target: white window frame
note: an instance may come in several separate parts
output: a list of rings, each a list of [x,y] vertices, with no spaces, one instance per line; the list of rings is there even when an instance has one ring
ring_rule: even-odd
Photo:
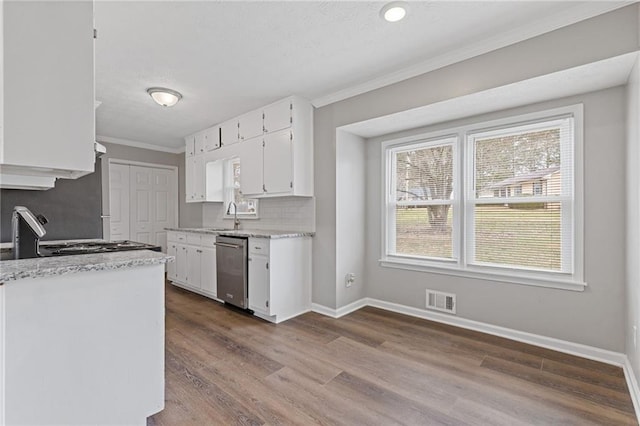
[[[382,169],[384,173],[382,203],[382,217],[381,266],[465,277],[486,280],[578,291],[582,291],[588,285],[584,281],[584,227],[583,223],[584,209],[583,186],[583,104],[569,106],[471,124],[436,132],[415,135],[382,142]],[[487,201],[475,198],[473,141],[471,135],[483,133],[484,138],[491,131],[507,133],[510,128],[537,124],[567,117],[573,117],[573,152],[567,151],[566,144],[561,144],[561,162],[562,185],[573,189],[572,199],[563,197],[561,229],[565,232],[569,232],[572,243],[572,253],[563,246],[563,271],[539,270],[473,262],[473,214],[475,204],[496,203],[496,198],[487,196]],[[454,191],[452,207],[454,211],[453,224],[454,242],[454,260],[398,255],[389,250],[390,241],[394,241],[395,220],[395,204],[390,204],[393,183],[392,154],[412,146],[441,140],[446,138],[458,138],[454,150]],[[562,167],[567,168],[573,166],[573,181],[569,172],[562,173]],[[519,197],[510,197],[509,202],[518,201]],[[552,196],[554,202],[558,202],[558,196]]]
[[[230,202],[235,202],[234,195],[233,180],[234,182],[233,171],[233,162],[240,161],[240,157],[236,156],[224,159],[224,169],[223,174],[224,185],[223,189],[224,199],[224,212],[223,219],[234,219],[234,214],[228,212]],[[236,213],[238,217],[243,219],[259,219],[259,200],[254,198],[256,209],[255,213],[241,212]]]
[[[398,258],[417,259],[423,262],[457,262],[459,250],[459,228],[455,225],[460,221],[459,214],[460,198],[459,185],[456,185],[459,167],[458,152],[459,141],[457,135],[447,134],[403,144],[397,144],[389,148],[386,168],[392,177],[396,175],[395,153],[407,151],[409,147],[413,150],[433,148],[443,146],[451,146],[452,150],[453,178],[453,186],[452,197],[449,201],[439,200],[426,200],[396,201],[396,187],[393,180],[388,179],[385,194],[385,203],[388,219],[395,224],[395,218],[396,206],[416,206],[443,205],[450,204],[453,210],[452,225],[452,258],[442,258],[396,254],[390,255],[389,251],[395,252],[395,226],[385,226],[386,241],[388,242],[386,253],[390,256]]]

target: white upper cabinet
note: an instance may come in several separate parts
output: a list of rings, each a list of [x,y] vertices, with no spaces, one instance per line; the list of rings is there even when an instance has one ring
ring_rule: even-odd
[[[205,137],[206,133],[204,132],[200,132],[195,135],[194,140],[194,154],[196,155],[200,155],[204,153],[205,147]]]
[[[215,126],[206,130],[204,133],[204,149],[208,152],[220,148],[220,126]]]
[[[287,129],[281,131],[265,135],[263,157],[264,193],[268,194],[289,193],[293,191],[293,151],[292,147],[293,139],[293,132]]]
[[[186,202],[201,202],[205,201],[205,173],[204,156],[200,155],[194,155],[194,156],[186,158],[185,182]]]
[[[219,202],[223,200],[225,181],[224,162],[239,156],[242,169],[240,180],[241,191],[245,195],[257,198],[291,196],[313,196],[313,108],[310,102],[297,96],[291,96],[285,99],[255,110],[189,137],[185,138],[187,145],[187,202],[202,202],[206,201]],[[189,157],[205,156],[200,167],[189,161]],[[198,149],[198,134],[204,135],[204,155]],[[202,168],[202,175],[195,175],[194,167]],[[217,146],[214,141],[217,132],[219,137]]]
[[[264,193],[263,168],[263,137],[258,137],[246,141],[241,145],[240,156],[240,165],[241,169],[240,180],[240,187],[243,195],[260,195]]]
[[[240,141],[248,140],[249,139],[263,135],[263,125],[262,110],[256,110],[249,113],[243,115],[239,117],[239,129]]]
[[[293,123],[293,119],[292,115],[294,106],[294,101],[292,98],[288,98],[265,107],[264,110],[264,129],[265,133],[275,132],[283,129],[291,127]]]
[[[185,137],[185,153],[186,157],[191,157],[195,155],[195,142],[196,136],[193,135]]]
[[[93,1],[46,2],[6,1],[2,3],[2,33],[0,37],[2,45],[3,67],[0,71],[3,90],[3,112],[0,124],[0,162],[2,173],[22,175],[75,178],[94,172],[95,117]]]
[[[221,131],[221,145],[229,145],[238,142],[239,136],[238,120],[237,118],[225,122],[220,125]]]

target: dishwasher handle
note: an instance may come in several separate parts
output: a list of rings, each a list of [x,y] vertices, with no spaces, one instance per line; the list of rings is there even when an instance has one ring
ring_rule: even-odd
[[[214,245],[217,246],[229,248],[238,249],[240,249],[244,247],[241,245],[218,242],[215,242]]]

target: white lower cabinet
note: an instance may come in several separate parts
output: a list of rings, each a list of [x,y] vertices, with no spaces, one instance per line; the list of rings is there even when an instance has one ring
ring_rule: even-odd
[[[248,306],[256,316],[275,323],[283,321],[309,311],[311,307],[311,253],[312,243],[310,237],[297,237],[293,238],[249,238],[248,277]],[[176,232],[168,231],[168,254],[176,257],[174,264],[167,265],[167,277],[175,285],[217,300],[216,254],[215,235]]]
[[[306,237],[272,239],[264,238],[249,238],[248,290],[249,306],[255,315],[272,322],[278,323],[309,311],[311,307],[311,237]]]
[[[269,256],[250,254],[248,267],[249,279],[249,308],[259,313],[269,316],[271,315],[269,304],[270,300],[269,263]]]
[[[199,235],[179,233],[169,231],[168,236],[168,254],[175,257],[175,262],[167,264],[167,278],[174,284],[210,297],[217,297],[216,260],[215,236],[206,235],[201,237]]]

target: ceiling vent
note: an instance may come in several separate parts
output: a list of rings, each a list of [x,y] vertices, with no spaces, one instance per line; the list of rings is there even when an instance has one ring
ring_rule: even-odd
[[[454,314],[456,313],[456,295],[427,289],[426,292],[426,308]]]

